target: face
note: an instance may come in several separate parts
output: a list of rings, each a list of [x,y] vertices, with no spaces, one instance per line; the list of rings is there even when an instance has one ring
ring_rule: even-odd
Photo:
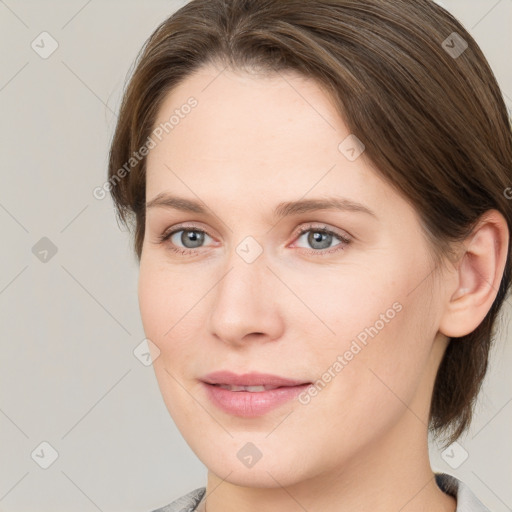
[[[139,302],[145,334],[154,345],[154,369],[166,406],[188,444],[210,471],[238,485],[264,486],[289,485],[371,459],[389,439],[416,442],[418,432],[423,433],[438,357],[435,340],[441,310],[431,297],[432,262],[415,210],[379,176],[364,152],[356,159],[358,148],[328,97],[314,81],[292,73],[268,76],[229,71],[208,64],[171,91],[160,108],[155,127],[174,119],[148,154],[146,193],[147,206],[144,244],[140,263]],[[226,370],[238,375],[256,372],[282,377],[306,385],[282,387],[279,391],[228,391],[204,382],[208,373]],[[159,201],[169,195],[185,201]],[[332,202],[320,208],[314,201]]]

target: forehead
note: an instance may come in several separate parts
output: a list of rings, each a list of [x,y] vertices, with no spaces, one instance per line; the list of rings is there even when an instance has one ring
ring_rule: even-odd
[[[247,148],[252,152],[247,156],[259,157],[252,153],[258,143],[261,156],[277,156],[289,148],[299,153],[307,140],[323,138],[328,134],[334,141],[347,130],[329,98],[313,80],[290,72],[268,75],[218,68],[212,64],[199,69],[180,83],[167,96],[158,113],[156,125],[165,123],[173,113],[184,109],[189,98],[193,97],[198,104],[173,127],[174,142],[181,142],[181,138],[190,135],[188,128],[192,128],[198,138],[196,147],[217,157],[224,155],[227,159],[233,150]],[[281,151],[276,151],[276,146],[280,146]]]
[[[210,65],[200,69],[177,85],[166,97],[159,109],[154,127],[162,132],[162,139],[151,152],[147,162],[150,168],[154,159],[171,158],[175,166],[184,165],[193,161],[203,167],[206,163],[211,173],[217,165],[229,168],[238,175],[245,170],[261,169],[271,166],[276,173],[292,166],[296,174],[311,166],[328,170],[340,156],[338,144],[350,134],[331,101],[315,81],[290,72],[271,75],[265,75],[225,69]],[[191,97],[195,106],[190,108]]]
[[[316,81],[292,72],[267,75],[225,69],[209,64],[185,79],[170,92],[160,106],[154,127],[167,127],[160,140],[150,152],[147,162],[147,198],[151,199],[163,191],[172,191],[191,198],[195,195],[205,200],[222,197],[228,199],[245,197],[246,205],[276,204],[281,201],[336,193],[352,199],[376,205],[382,202],[385,196],[396,202],[398,196],[379,176],[363,152],[359,158],[350,162],[338,147],[351,134],[330,98]]]

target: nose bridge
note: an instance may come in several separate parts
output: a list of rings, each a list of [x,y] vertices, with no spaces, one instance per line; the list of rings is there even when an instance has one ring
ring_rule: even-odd
[[[275,303],[274,282],[275,278],[267,268],[267,260],[262,245],[252,237],[246,237],[231,249],[226,259],[224,271],[216,287],[213,300],[213,306],[210,319],[210,328],[219,338],[235,343],[242,340],[246,334],[259,333],[272,337],[277,336],[277,330],[280,324],[279,319],[279,313]]]
[[[248,305],[250,299],[255,307],[261,298],[259,294],[269,285],[268,280],[271,276],[266,266],[267,260],[261,243],[251,236],[246,236],[237,244],[232,247],[228,256],[227,255],[224,277],[219,283],[217,294],[217,302],[221,302],[225,298],[230,302],[233,300]],[[233,307],[237,305],[231,303],[229,307]]]

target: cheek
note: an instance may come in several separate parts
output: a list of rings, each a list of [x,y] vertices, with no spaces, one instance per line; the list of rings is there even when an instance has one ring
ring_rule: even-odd
[[[173,348],[175,344],[170,342],[175,334],[176,324],[178,320],[176,304],[176,287],[171,286],[170,280],[166,278],[165,274],[157,270],[154,265],[144,262],[140,268],[138,291],[139,308],[145,336],[159,348],[159,355],[153,362],[153,366],[160,385],[162,386],[162,379],[166,379],[165,368],[172,372],[173,370],[169,366],[170,361],[176,361]]]
[[[361,269],[348,273],[338,272],[320,280],[312,280],[316,285],[307,287],[296,278],[294,285],[298,295],[308,299],[307,305],[319,318],[309,315],[301,315],[301,324],[296,327],[302,333],[306,332],[308,347],[303,347],[311,354],[317,376],[331,391],[318,393],[326,395],[332,393],[331,398],[341,404],[350,404],[351,415],[359,408],[362,415],[370,406],[376,413],[380,411],[392,413],[394,401],[399,409],[403,406],[393,392],[407,402],[411,400],[428,359],[432,341],[435,334],[435,309],[429,302],[428,290],[424,284],[417,287],[422,265],[396,266],[387,266],[385,272],[368,269]]]
[[[139,307],[145,336],[149,339],[158,347],[159,353],[153,362],[153,367],[164,402],[171,416],[176,421],[185,428],[187,415],[196,414],[194,403],[187,391],[183,388],[184,372],[193,367],[194,355],[190,349],[194,346],[190,342],[190,338],[198,335],[193,331],[194,320],[193,316],[194,308],[187,314],[193,305],[187,304],[191,301],[190,293],[184,292],[181,280],[166,269],[159,269],[158,264],[153,264],[147,261],[141,262],[139,275],[138,290]]]
[[[155,360],[153,365],[159,379],[164,376],[165,368],[174,375],[188,371],[193,371],[196,356],[194,350],[201,335],[198,331],[204,323],[201,317],[203,312],[201,299],[208,290],[208,286],[198,280],[191,279],[182,269],[178,271],[147,260],[140,265],[138,289],[139,307],[143,326],[146,337],[156,344],[160,351],[159,357]]]
[[[138,284],[138,293],[139,307],[145,332],[148,338],[150,333],[157,339],[168,338],[174,330],[168,331],[179,324],[179,319],[184,316],[186,310],[191,308],[192,304],[188,305],[193,299],[194,286],[189,281],[188,285],[183,272],[175,272],[155,261],[146,258],[146,260],[141,261]]]
[[[138,292],[138,299],[141,318],[146,336],[158,344],[158,339],[163,332],[165,315],[162,315],[164,302],[162,297],[163,289],[153,270],[149,264],[141,264],[139,273]]]
[[[387,272],[381,272],[369,266],[353,265],[349,267],[341,267],[328,272],[322,270],[306,280],[303,274],[288,274],[283,277],[304,304],[297,304],[293,322],[296,327],[299,318],[301,332],[311,333],[310,341],[321,336],[322,342],[309,346],[310,351],[316,347],[323,352],[332,351],[347,350],[352,340],[356,338],[363,344],[374,337],[380,337],[399,318],[408,285],[408,276],[400,275],[397,269],[387,268]],[[296,313],[301,307],[301,315]],[[284,315],[290,312],[284,309]]]

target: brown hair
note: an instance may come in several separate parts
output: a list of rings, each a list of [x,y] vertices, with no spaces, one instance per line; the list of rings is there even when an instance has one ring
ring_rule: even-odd
[[[124,95],[110,152],[109,167],[109,187],[119,218],[126,226],[134,220],[134,250],[140,261],[145,230],[145,157],[133,163],[129,172],[119,172],[152,132],[159,107],[169,91],[198,68],[213,61],[234,69],[257,69],[270,73],[291,69],[316,80],[332,97],[348,129],[365,143],[365,153],[381,174],[415,207],[438,264],[448,254],[453,242],[459,242],[467,236],[483,213],[494,208],[503,214],[511,231],[512,211],[505,192],[510,183],[512,164],[512,133],[507,111],[494,75],[476,42],[453,16],[430,0],[192,0],[163,22],[147,40],[138,57]],[[430,409],[430,427],[436,433],[450,433],[449,443],[459,437],[471,421],[473,407],[488,365],[489,350],[494,337],[495,321],[510,286],[512,265],[509,245],[506,265],[496,299],[484,320],[471,334],[450,340],[437,374]]]

